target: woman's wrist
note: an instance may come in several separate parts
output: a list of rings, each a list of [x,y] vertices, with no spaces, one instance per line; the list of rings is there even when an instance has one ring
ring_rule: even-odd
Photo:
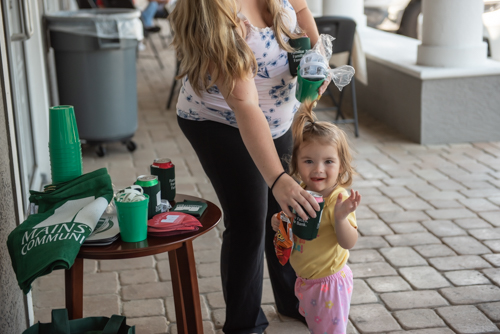
[[[285,174],[286,174],[286,171],[282,171],[275,179],[273,183],[270,187],[271,193],[273,189],[277,183],[280,178]]]

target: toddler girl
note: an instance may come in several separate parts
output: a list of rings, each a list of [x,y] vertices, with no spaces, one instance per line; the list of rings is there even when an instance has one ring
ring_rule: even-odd
[[[301,180],[303,188],[322,194],[325,202],[317,238],[309,241],[294,236],[294,245],[290,258],[290,262],[298,277],[295,284],[295,293],[299,301],[299,311],[306,319],[310,331],[314,334],[327,334],[346,333],[349,309],[353,288],[353,275],[346,263],[349,256],[349,249],[354,246],[358,238],[355,211],[361,200],[359,193],[354,191],[349,195],[344,188],[351,184],[354,171],[351,165],[351,157],[345,133],[335,125],[328,122],[317,122],[312,109],[312,103],[304,103],[299,110],[292,126],[294,141],[290,169],[291,175]],[[281,222],[275,214],[272,219],[273,230],[277,231]]]

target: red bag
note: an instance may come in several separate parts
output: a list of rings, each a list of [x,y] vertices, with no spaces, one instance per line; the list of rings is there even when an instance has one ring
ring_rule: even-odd
[[[293,247],[293,241],[292,224],[290,220],[283,211],[278,214],[278,219],[280,222],[278,231],[277,231],[273,241],[275,247],[275,251],[278,258],[280,264],[284,265],[287,263],[292,251]]]

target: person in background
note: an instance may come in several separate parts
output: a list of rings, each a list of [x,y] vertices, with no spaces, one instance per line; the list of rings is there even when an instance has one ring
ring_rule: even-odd
[[[169,2],[171,0],[149,0],[148,4],[145,9],[141,13],[141,18],[143,22],[145,30],[151,32],[157,32],[161,30],[161,28],[155,25],[153,21],[155,17],[167,17],[168,15],[167,11],[166,11],[165,7]]]
[[[329,122],[317,122],[312,109],[313,102],[302,104],[292,125],[294,142],[290,165],[291,175],[299,179],[305,189],[321,194],[325,200],[317,238],[310,240],[304,240],[295,235],[293,237],[294,244],[290,258],[290,263],[297,274],[295,293],[300,302],[299,311],[305,317],[311,333],[345,334],[348,320],[349,309],[353,288],[353,275],[346,263],[349,257],[349,249],[354,246],[358,238],[355,211],[361,200],[359,193],[352,190],[350,196],[344,188],[351,185],[354,172],[351,162],[352,158],[345,133],[335,125]],[[274,215],[271,222],[273,230],[277,232],[280,224],[278,217]]]
[[[270,221],[273,214],[281,209],[292,217],[292,208],[304,219],[309,215],[314,218],[319,206],[311,195],[286,173],[285,159],[292,151],[291,123],[300,103],[294,98],[296,79],[290,74],[287,53],[294,50],[288,45],[289,38],[297,38],[306,33],[314,46],[319,37],[317,27],[305,0],[180,0],[170,15],[177,57],[180,61],[179,77],[183,83],[176,108],[179,126],[193,147],[216,192],[224,213],[224,228],[221,255],[221,277],[227,316],[222,331],[227,334],[263,333],[269,323],[261,307],[265,252],[277,311],[284,315],[305,321],[298,311],[298,301],[294,294],[296,275],[290,265],[282,266],[275,255],[273,243],[274,234]],[[319,88],[319,94],[323,94],[329,81]]]

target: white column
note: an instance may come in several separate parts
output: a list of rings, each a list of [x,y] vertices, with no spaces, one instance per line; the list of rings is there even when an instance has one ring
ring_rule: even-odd
[[[314,17],[318,17],[323,16],[323,0],[307,0],[307,4],[309,9]]]
[[[345,16],[353,18],[356,22],[358,27],[366,27],[367,21],[366,15],[364,15],[364,0],[323,0],[323,16]]]
[[[423,0],[422,7],[423,20],[422,29],[422,44],[418,46],[417,65],[441,67],[458,67],[480,65],[487,57],[487,46],[482,40],[482,34],[483,30],[482,21],[482,16],[484,5],[483,0]]]

